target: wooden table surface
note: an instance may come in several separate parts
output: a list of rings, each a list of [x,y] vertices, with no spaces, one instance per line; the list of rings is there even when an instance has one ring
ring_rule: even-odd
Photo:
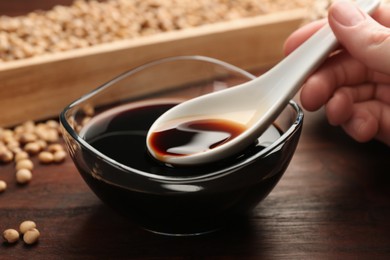
[[[306,112],[304,127],[299,145],[287,171],[271,194],[256,208],[252,217],[246,222],[206,236],[190,237],[169,237],[152,234],[142,230],[132,223],[118,215],[101,203],[85,184],[69,157],[63,164],[44,166],[37,163],[32,182],[25,186],[20,186],[15,183],[13,164],[0,165],[0,178],[8,182],[8,189],[0,195],[0,230],[17,227],[22,220],[31,219],[37,222],[41,235],[39,243],[28,247],[21,241],[12,245],[0,243],[0,259],[130,259],[134,258],[173,259],[239,259],[245,258],[258,259],[390,259],[390,148],[378,142],[359,144],[350,139],[339,128],[328,126],[322,111],[312,113]],[[0,7],[6,6],[6,2],[12,3],[17,1],[1,1]]]
[[[274,259],[390,259],[390,149],[385,145],[375,142],[360,145],[348,138],[340,129],[329,126],[324,119],[322,112],[310,113],[306,112],[304,128],[297,150],[289,167],[279,183],[273,191],[256,209],[249,221],[210,235],[195,237],[169,237],[152,234],[142,230],[101,203],[85,184],[69,158],[61,165],[40,165],[37,161],[32,182],[28,185],[20,186],[15,183],[13,164],[0,166],[0,177],[8,182],[8,189],[0,195],[0,229],[17,228],[20,222],[27,219],[35,220],[41,232],[40,242],[32,246],[27,246],[21,241],[14,245],[0,244],[0,259],[96,259],[151,258],[201,259],[216,258],[232,259],[239,258]]]

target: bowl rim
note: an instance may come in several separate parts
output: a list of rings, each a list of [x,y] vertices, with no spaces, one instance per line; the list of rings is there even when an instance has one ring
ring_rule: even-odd
[[[237,72],[250,79],[257,78],[254,75],[244,70],[229,63],[210,57],[195,55],[187,55],[183,56],[176,56],[160,59],[138,66],[119,75],[77,99],[72,102],[61,111],[59,118],[62,127],[81,147],[89,151],[102,160],[128,173],[141,175],[145,177],[161,181],[168,181],[172,182],[179,181],[184,181],[189,182],[213,178],[228,174],[233,170],[244,166],[260,157],[264,157],[278,149],[280,145],[291,137],[300,127],[303,123],[304,114],[302,109],[294,100],[290,100],[286,107],[291,106],[293,110],[297,113],[294,121],[291,125],[278,139],[268,146],[257,153],[235,164],[229,165],[225,168],[216,170],[212,172],[199,175],[187,176],[167,176],[150,173],[120,163],[97,150],[85,140],[75,131],[66,118],[67,112],[71,110],[79,104],[121,80],[144,69],[166,62],[185,60],[191,60],[212,63],[216,65],[225,67],[230,70]]]

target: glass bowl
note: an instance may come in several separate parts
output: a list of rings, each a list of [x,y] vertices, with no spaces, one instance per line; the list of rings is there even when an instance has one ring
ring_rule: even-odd
[[[146,149],[146,133],[156,118],[169,108],[183,101],[194,97],[234,86],[255,78],[249,73],[228,63],[202,56],[179,56],[156,61],[140,66],[122,74],[67,106],[60,115],[60,120],[66,145],[73,160],[82,177],[93,191],[103,202],[149,231],[161,234],[174,235],[195,235],[207,233],[217,230],[245,216],[250,216],[252,209],[271,192],[287,168],[296,148],[300,135],[303,122],[303,112],[294,101],[290,102],[269,129],[244,151],[228,159],[203,166],[175,167],[158,162],[149,155]]]

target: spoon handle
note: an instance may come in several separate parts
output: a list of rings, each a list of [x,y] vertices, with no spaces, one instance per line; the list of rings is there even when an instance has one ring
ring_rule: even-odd
[[[279,81],[278,85],[283,88],[290,85],[293,87],[292,91],[289,91],[290,95],[286,100],[292,99],[300,88],[303,83],[310,74],[318,68],[318,67],[336,47],[338,43],[336,38],[328,24],[326,24],[318,31],[289,55],[281,62],[271,69],[269,74],[274,74],[270,72],[275,70],[275,73],[279,73]],[[361,10],[370,14],[379,6],[381,0],[360,0],[356,2]],[[281,74],[283,71],[288,73]]]

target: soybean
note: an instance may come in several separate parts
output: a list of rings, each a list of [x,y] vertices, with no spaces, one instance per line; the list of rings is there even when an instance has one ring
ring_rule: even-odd
[[[39,143],[35,142],[29,142],[31,143],[27,143],[24,147],[24,150],[30,154],[34,155],[35,154],[39,153],[41,150],[41,145]]]
[[[0,149],[0,162],[7,163],[7,162],[11,162],[13,160],[14,156],[12,152],[6,147],[5,146],[1,146]]]
[[[63,162],[65,159],[67,154],[64,150],[60,150],[56,152],[55,152],[53,157],[53,161],[57,163]]]
[[[33,171],[34,166],[33,162],[29,159],[22,159],[16,162],[16,164],[15,169],[17,170],[26,169],[31,171],[32,169]]]
[[[27,159],[29,158],[29,154],[27,152],[23,151],[19,151],[19,152],[15,154],[14,161],[17,162],[21,160]]]
[[[312,0],[292,0],[288,1],[254,0],[231,1],[223,0],[159,0],[115,0],[99,1],[75,0],[71,6],[56,6],[50,10],[30,13],[24,16],[14,17],[0,16],[0,61],[4,62],[52,53],[93,46],[104,43],[134,38],[208,24],[240,18],[257,16],[263,14],[296,8],[306,8],[314,4]]]
[[[4,192],[7,188],[7,183],[5,181],[1,180],[0,181],[0,193]]]
[[[26,244],[30,245],[36,243],[38,240],[40,236],[40,233],[38,229],[34,228],[32,228],[25,232],[23,236],[23,240]]]
[[[49,164],[53,162],[54,160],[54,155],[50,152],[46,151],[42,151],[44,152],[39,153],[38,158],[40,162],[41,163],[45,164]]]
[[[36,228],[37,226],[35,222],[30,220],[25,220],[27,221],[24,221],[20,224],[19,229],[20,233],[24,234],[29,230]]]
[[[14,243],[18,241],[19,237],[19,232],[17,230],[13,229],[6,229],[3,233],[3,239],[8,243]]]
[[[32,178],[32,172],[30,170],[26,169],[21,169],[16,172],[16,179],[17,183],[22,184],[26,184],[30,182]]]

